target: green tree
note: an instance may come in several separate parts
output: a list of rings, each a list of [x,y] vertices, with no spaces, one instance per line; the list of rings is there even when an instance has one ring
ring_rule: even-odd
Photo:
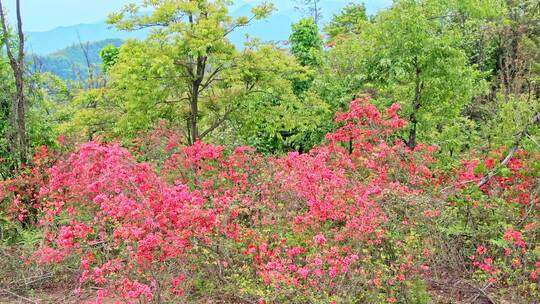
[[[186,145],[197,139],[207,138],[215,142],[247,144],[266,152],[277,152],[295,149],[306,149],[314,143],[313,133],[327,107],[315,95],[301,97],[296,94],[295,85],[298,81],[305,81],[312,76],[311,68],[303,66],[284,49],[255,40],[248,41],[243,50],[237,50],[227,38],[228,33],[240,26],[248,25],[250,19],[243,17],[233,19],[227,15],[225,6],[220,6],[218,11],[215,3],[204,5],[203,1],[194,1],[203,7],[196,6],[196,12],[208,11],[220,16],[210,17],[211,22],[199,16],[199,23],[182,21],[159,25],[145,41],[127,41],[114,56],[114,63],[107,68],[107,86],[79,92],[71,104],[72,120],[61,127],[63,131],[83,134],[82,138],[100,136],[131,139],[141,131],[153,128],[159,120],[165,120],[178,129],[184,131]],[[131,29],[156,25],[160,19],[149,16],[139,17],[131,5],[129,16],[112,15],[110,21],[122,28]],[[170,21],[175,14],[184,15],[188,7],[181,5],[175,8],[156,6],[156,13],[165,14]],[[270,7],[265,6],[255,9],[252,19],[268,11]],[[193,119],[196,115],[197,138],[193,136]]]
[[[306,151],[319,141],[318,132],[319,127],[329,113],[327,105],[316,95],[307,92],[300,96],[295,93],[295,82],[307,80],[310,75],[307,67],[300,66],[293,57],[289,55],[283,50],[277,50],[273,47],[261,45],[256,45],[246,49],[242,63],[241,74],[243,78],[251,78],[263,80],[268,89],[261,91],[254,91],[242,101],[242,111],[237,111],[234,116],[235,127],[248,145],[256,147],[260,152],[283,152],[293,150]]]
[[[289,38],[290,46],[291,46],[290,51],[301,65],[307,67],[310,75],[307,78],[295,80],[295,91],[297,95],[302,95],[309,89],[317,71],[322,66],[323,52],[323,43],[317,25],[312,17],[301,19],[299,22],[292,24],[292,32]]]
[[[237,28],[248,25],[251,21],[264,18],[270,14],[273,9],[272,5],[265,3],[252,9],[253,16],[249,18],[245,16],[234,18],[228,14],[227,6],[229,1],[190,0],[181,2],[177,1],[147,1],[140,5],[132,4],[128,5],[121,11],[110,16],[109,22],[124,30],[133,30],[150,27],[156,28],[150,36],[149,41],[153,48],[163,47],[166,55],[158,57],[164,60],[163,67],[156,67],[157,77],[174,77],[176,99],[170,99],[166,102],[176,102],[187,101],[189,105],[188,142],[192,143],[205,136],[220,125],[231,109],[228,105],[223,105],[224,110],[218,119],[206,126],[205,130],[201,130],[199,121],[201,114],[200,108],[204,102],[209,105],[219,99],[224,102],[224,96],[217,97],[212,91],[218,86],[226,86],[229,80],[224,77],[236,66],[239,55],[233,44],[226,37]],[[151,14],[143,14],[139,12],[141,8],[147,10],[152,10]],[[254,88],[248,86],[241,94]]]
[[[352,35],[339,41],[324,54],[322,65],[312,84],[312,88],[324,101],[330,105],[333,111],[344,111],[350,102],[358,96],[359,92],[364,91],[376,97],[376,92],[370,88],[370,84],[366,82],[367,75],[366,75],[364,55],[365,47],[357,35]]]
[[[540,4],[536,1],[505,1],[496,12],[497,19],[483,31],[478,31],[474,37],[479,37],[475,41],[485,41],[484,44],[489,46],[489,52],[485,52],[482,48],[471,47],[469,52],[475,60],[485,58],[489,68],[489,79],[491,83],[491,89],[489,93],[478,98],[468,110],[468,114],[475,119],[484,121],[482,132],[488,148],[504,145],[508,147],[517,146],[523,146],[538,150],[539,122],[531,124],[540,113],[540,35]]]
[[[319,32],[318,27],[313,18],[303,18],[299,22],[292,24],[292,33],[289,39],[291,46],[291,52],[303,66],[317,67],[321,65],[321,58],[323,47],[323,42]]]
[[[68,84],[57,76],[50,73],[34,73],[28,79],[28,83],[31,88],[28,92],[28,104],[27,119],[29,144],[31,149],[35,149],[42,146],[55,147],[57,143],[57,138],[61,133],[57,126],[70,118],[66,115],[64,109],[66,108],[73,97]]]
[[[106,72],[113,66],[117,63],[118,59],[119,52],[119,48],[115,47],[113,44],[109,44],[99,51],[99,55],[102,60],[103,68],[105,72]]]
[[[358,36],[361,44],[361,54],[365,83],[376,88],[379,95],[388,100],[392,99],[403,102],[405,115],[409,122],[409,130],[404,139],[407,145],[412,149],[417,145],[417,137],[421,136],[423,140],[445,146],[445,132],[450,131],[449,127],[459,123],[462,110],[483,87],[479,81],[480,75],[476,67],[470,64],[467,55],[459,46],[462,36],[459,30],[452,26],[452,19],[447,17],[452,15],[455,8],[439,1],[420,1],[404,0],[395,2],[392,8],[377,15],[370,26]],[[458,148],[453,144],[446,147],[451,151]]]
[[[8,177],[13,167],[12,163],[15,161],[11,152],[11,140],[10,136],[12,131],[11,119],[12,112],[11,111],[11,106],[14,94],[14,84],[12,71],[7,58],[3,54],[0,58],[0,116],[0,159],[1,157],[0,173],[2,177]]]
[[[332,20],[324,27],[324,31],[327,35],[328,41],[333,42],[340,38],[350,35],[358,35],[365,26],[368,21],[365,5],[362,3],[351,3],[342,9],[340,13],[333,16]]]

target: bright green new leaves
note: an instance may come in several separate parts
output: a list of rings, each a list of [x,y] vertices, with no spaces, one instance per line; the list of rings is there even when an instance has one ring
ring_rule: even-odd
[[[111,44],[110,44],[106,46],[99,52],[100,59],[101,58],[102,59],[104,72],[105,71],[106,73],[110,68],[111,66],[115,65],[118,60],[119,50],[120,49]]]
[[[318,27],[313,18],[309,17],[300,20],[299,22],[292,24],[292,33],[289,38],[289,40],[291,47],[290,51],[301,65],[307,67],[310,74],[306,79],[295,79],[294,83],[296,95],[302,95],[309,89],[314,78],[315,71],[321,68],[323,56],[323,42],[319,32]]]
[[[316,67],[321,65],[321,60],[323,43],[318,30],[318,27],[313,18],[305,18],[292,25],[292,33],[289,39],[291,46],[291,52],[298,60],[302,65],[307,66]]]
[[[155,123],[154,115],[170,120],[169,114],[185,121],[187,142],[191,143],[210,134],[224,122],[230,114],[238,108],[237,100],[251,91],[261,89],[260,82],[246,83],[235,77],[239,72],[238,62],[242,60],[243,54],[238,52],[227,36],[237,28],[248,25],[252,21],[266,17],[273,9],[272,5],[264,3],[254,8],[251,17],[242,16],[235,19],[228,14],[227,6],[231,1],[214,1],[198,0],[196,1],[146,1],[140,6],[129,5],[121,12],[110,17],[110,22],[122,29],[131,30],[147,27],[156,27],[145,45],[147,53],[142,56],[151,56],[149,61],[144,60],[140,63],[152,65],[143,69],[147,72],[122,72],[122,67],[118,68],[118,76],[111,75],[113,82],[122,82],[131,75],[137,75],[135,81],[139,81],[141,74],[149,74],[143,80],[149,87],[141,91],[139,86],[135,86],[137,96],[127,102],[126,112],[135,115],[137,119],[127,119],[129,125],[144,118]],[[153,8],[152,14],[142,14],[138,11],[142,9]],[[189,108],[185,112],[186,102]]]
[[[274,5],[270,2],[263,2],[263,3],[259,5],[254,7],[251,11],[255,18],[259,20],[268,17],[275,9]]]
[[[65,118],[65,121],[61,121],[58,127],[58,133],[65,134],[75,139],[75,142],[83,142],[92,139],[97,136],[104,138],[108,138],[113,135],[124,134],[128,134],[117,127],[116,123],[123,112],[121,107],[106,88],[92,88],[94,89],[81,90],[73,97],[68,106],[61,109],[61,116]]]
[[[308,76],[308,68],[300,66],[295,59],[283,51],[270,46],[258,45],[245,49],[243,60],[238,64],[243,65],[240,75],[247,84],[257,79],[266,84],[268,90],[254,90],[242,98],[242,111],[238,111],[234,116],[234,121],[240,133],[247,144],[257,147],[261,152],[280,152],[292,150],[306,151],[321,139],[317,137],[322,120],[329,116],[329,110],[326,104],[322,102],[318,96],[308,93],[301,96],[296,95],[293,84],[299,81],[305,81]]]
[[[342,39],[349,35],[358,35],[364,27],[368,20],[364,3],[356,4],[358,3],[350,3],[338,14],[334,15],[331,21],[324,28],[324,32],[328,35],[327,39],[331,42],[335,42],[336,39]]]
[[[160,1],[143,1],[142,5],[127,5],[122,11],[109,15],[109,22],[120,29],[127,30],[135,30],[148,27],[156,27],[155,35],[163,39],[174,37],[185,53],[192,56],[201,55],[208,55],[233,48],[225,37],[236,28],[247,25],[250,21],[265,18],[274,10],[273,5],[265,2],[251,10],[254,15],[249,18],[245,16],[234,18],[229,15],[227,7],[232,1],[220,0],[216,1],[200,0],[181,1],[171,0],[162,0]],[[152,13],[143,13],[147,10],[152,10]]]
[[[160,119],[170,119],[178,124],[187,118],[187,105],[182,106],[182,101],[187,98],[186,93],[187,89],[184,83],[180,81],[185,75],[175,67],[173,55],[176,49],[172,46],[151,41],[143,42],[132,41],[122,46],[117,62],[109,72],[110,82],[106,90],[104,98],[109,99],[108,106],[118,104],[118,117],[113,120],[118,132],[115,136],[126,137],[136,136],[139,131],[149,129]]]

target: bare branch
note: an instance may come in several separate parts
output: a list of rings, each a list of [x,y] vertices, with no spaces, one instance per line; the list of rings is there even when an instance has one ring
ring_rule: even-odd
[[[240,107],[236,106],[238,107],[234,107],[225,112],[222,117],[217,120],[206,130],[200,134],[199,138],[201,139],[213,131],[226,121],[229,115],[233,112]]]
[[[228,36],[231,33],[238,28],[242,27],[247,26],[256,18],[256,16],[252,16],[246,23],[238,24],[236,24],[227,30],[225,32],[223,36],[224,37]]]
[[[2,293],[7,294],[13,297],[17,298],[26,302],[34,304],[38,304],[38,303],[30,299],[20,295],[8,290],[4,289],[0,289],[0,294]]]
[[[525,135],[535,144],[540,148],[540,143],[534,138],[528,134]]]
[[[506,156],[497,167],[484,176],[477,185],[480,187],[484,186],[491,178],[497,174],[498,169],[507,165],[513,157],[515,153],[518,149],[522,142],[523,138],[527,136],[530,125],[536,124],[540,123],[540,112],[537,112],[533,117],[533,119],[526,125],[522,131],[518,133],[515,140],[513,145],[509,151]]]
[[[9,36],[9,30],[8,32],[7,22],[4,11],[2,1],[0,0],[0,17],[3,34],[4,44],[6,48],[7,55],[11,65],[14,70],[17,68],[17,63],[11,49],[11,44]]]
[[[18,58],[19,68],[22,69],[24,58],[24,49],[25,45],[24,40],[23,26],[21,13],[20,0],[17,0],[16,3],[17,26],[18,38],[19,36]]]

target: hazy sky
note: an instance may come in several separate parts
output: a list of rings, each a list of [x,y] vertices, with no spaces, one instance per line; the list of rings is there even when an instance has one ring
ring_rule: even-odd
[[[140,2],[135,0],[21,0],[21,4],[23,16],[24,31],[45,31],[60,26],[65,26],[84,23],[92,23],[105,19],[109,13],[117,10],[127,3]],[[11,21],[14,21],[15,0],[5,0],[2,1],[9,13]]]
[[[109,13],[119,10],[124,5],[128,3],[139,3],[143,0],[21,0],[24,30],[27,31],[47,31],[60,26],[68,26],[85,23],[93,23],[105,20]],[[362,1],[368,3],[367,7],[378,8],[389,6],[392,0],[366,0]],[[3,2],[9,14],[11,22],[14,22],[15,0],[4,0]],[[272,0],[280,10],[285,10],[294,6],[292,0]],[[237,0],[233,6],[238,6],[247,3],[257,3],[263,0]],[[340,2],[344,3],[357,1],[351,0],[328,0],[334,2]]]

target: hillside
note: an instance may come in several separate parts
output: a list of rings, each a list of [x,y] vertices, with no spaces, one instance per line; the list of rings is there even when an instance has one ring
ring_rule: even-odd
[[[365,6],[361,0],[17,0],[17,18],[0,19],[0,131],[0,303],[275,304],[540,304],[540,2],[536,0],[370,0]],[[54,30],[50,39],[31,40],[26,50],[20,28],[46,30],[58,25],[91,23],[113,12],[108,23],[122,29],[151,28],[150,33],[137,32],[141,40],[125,39],[104,25],[90,26],[83,36],[77,26]],[[39,43],[48,53],[31,55],[32,43]],[[21,13],[21,1],[35,14]]]
[[[59,27],[49,31],[41,32],[30,32],[26,33],[28,52],[39,55],[47,55],[58,51],[76,44],[78,45],[80,41],[84,42],[93,41],[100,41],[108,39],[120,39],[124,40],[129,38],[142,39],[147,35],[147,31],[138,31],[132,32],[118,31],[112,28],[104,22],[100,22],[92,24],[80,24],[71,26]]]
[[[118,47],[122,44],[122,39],[106,39],[100,41],[83,43],[81,44],[74,44],[70,46],[46,56],[35,55],[33,58],[35,68],[42,72],[50,72],[57,75],[63,79],[76,79],[79,73],[82,78],[87,77],[88,67],[88,63],[94,67],[99,67],[101,60],[99,56],[100,50],[107,45],[112,44]],[[85,52],[88,56],[88,59],[85,54]]]

